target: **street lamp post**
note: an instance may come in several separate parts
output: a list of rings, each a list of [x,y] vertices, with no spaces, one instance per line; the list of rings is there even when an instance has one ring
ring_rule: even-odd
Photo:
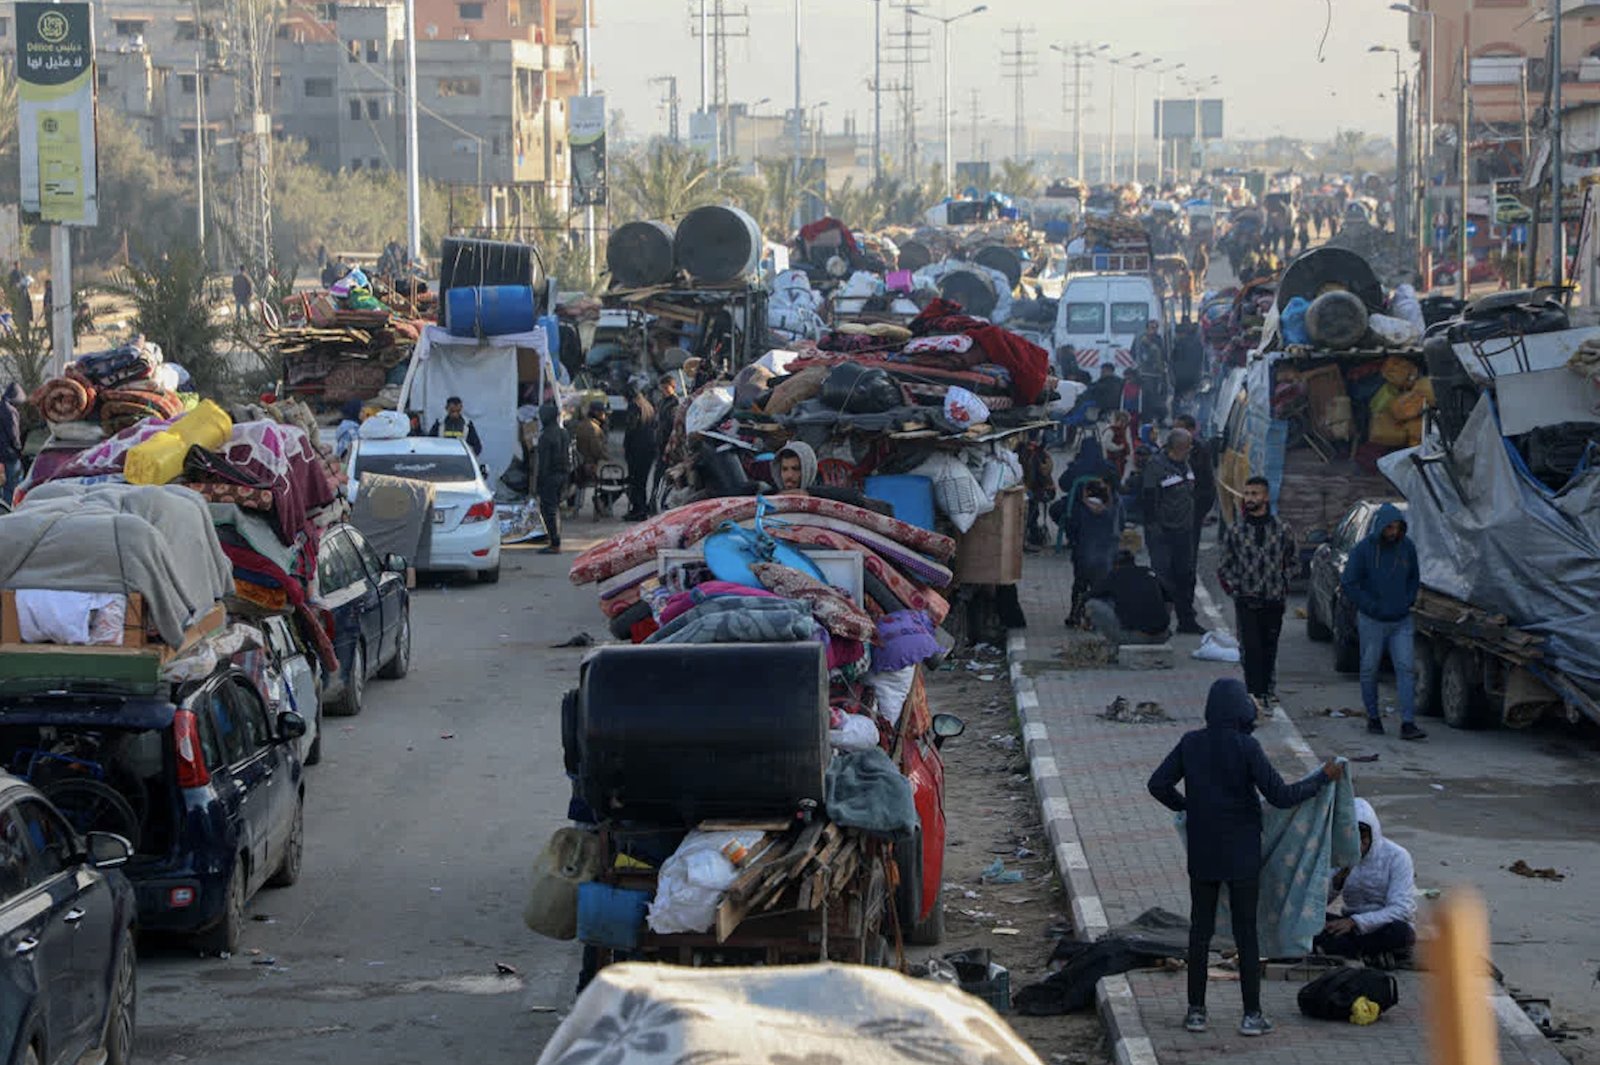
[[[1436,37],[1436,13],[1421,9],[1413,3],[1391,3],[1391,10],[1426,19],[1428,27],[1427,61],[1425,65],[1426,99],[1425,135],[1418,154],[1419,164],[1422,170],[1422,189],[1417,207],[1416,227],[1419,245],[1428,249],[1425,274],[1431,278],[1431,256],[1432,242],[1426,238],[1428,231],[1427,191],[1431,185],[1434,166],[1435,47]]]
[[[1107,152],[1109,163],[1109,171],[1108,182],[1112,184],[1116,183],[1116,165],[1117,143],[1116,120],[1116,68],[1126,64],[1131,60],[1140,56],[1141,52],[1135,51],[1121,58],[1108,57],[1108,62],[1112,67],[1109,78],[1110,84],[1108,135],[1108,145]]]
[[[1181,77],[1180,71],[1186,68],[1186,63],[1180,62],[1171,66],[1160,66],[1156,67],[1157,81],[1155,99],[1155,126],[1156,168],[1155,183],[1159,191],[1161,186],[1165,168],[1165,146],[1163,137],[1164,99],[1164,77],[1169,72]],[[1176,177],[1176,166],[1174,162],[1175,179]]]
[[[953,182],[953,153],[950,104],[951,68],[950,28],[954,22],[987,10],[987,4],[981,4],[952,16],[938,16],[913,8],[904,9],[908,15],[924,18],[941,23],[943,27],[943,98],[942,103],[943,119],[945,196],[950,196]]]
[[[1403,105],[1404,100],[1403,89],[1402,55],[1398,47],[1373,45],[1367,50],[1371,53],[1393,53],[1395,62],[1395,84],[1394,97],[1397,115],[1396,162],[1396,184],[1403,189],[1407,183],[1404,128],[1406,121]],[[1395,217],[1395,229],[1399,235],[1409,231],[1409,221],[1404,210],[1404,202],[1397,197]]]

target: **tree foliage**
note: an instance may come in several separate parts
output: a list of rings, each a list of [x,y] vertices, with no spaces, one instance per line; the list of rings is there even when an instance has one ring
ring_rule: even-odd
[[[227,334],[226,324],[217,317],[208,284],[207,270],[196,245],[178,246],[147,266],[129,265],[118,269],[104,287],[133,303],[135,331],[161,347],[166,359],[182,364],[189,372],[198,392],[210,396],[227,396],[234,377],[217,347]]]
[[[0,332],[0,364],[4,364],[4,370],[0,370],[0,380],[17,382],[25,393],[30,395],[43,383],[52,355],[49,314],[47,308],[40,314],[13,312],[11,330]],[[6,305],[14,309],[29,303],[29,297],[22,288],[6,283],[4,287]]]
[[[1004,159],[1000,163],[999,188],[1013,198],[1027,199],[1035,195],[1042,185],[1042,178],[1037,169],[1038,165],[1037,160],[1024,160]]]
[[[719,186],[734,174],[730,164],[710,162],[702,152],[688,146],[659,141],[643,151],[613,158],[613,188],[622,202],[616,205],[629,218],[675,221],[695,208],[725,199]]]

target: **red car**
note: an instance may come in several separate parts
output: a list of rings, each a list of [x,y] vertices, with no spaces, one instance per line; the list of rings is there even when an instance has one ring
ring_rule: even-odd
[[[906,774],[912,783],[915,803],[921,824],[913,839],[896,846],[896,857],[901,883],[897,904],[900,924],[908,943],[918,945],[934,945],[942,940],[944,928],[943,909],[941,901],[946,824],[944,810],[944,769],[939,750],[945,740],[961,735],[965,726],[961,719],[952,714],[934,714],[931,731],[912,741],[905,754]]]
[[[1494,265],[1486,259],[1473,257],[1470,262],[1468,278],[1469,285],[1491,282],[1497,282],[1499,278]],[[1449,261],[1435,265],[1433,275],[1433,284],[1435,288],[1448,287],[1457,284],[1460,273],[1459,261]]]

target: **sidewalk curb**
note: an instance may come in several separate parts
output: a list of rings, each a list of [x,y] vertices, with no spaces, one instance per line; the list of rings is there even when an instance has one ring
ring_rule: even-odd
[[[1039,701],[1035,686],[1025,671],[1026,637],[1015,630],[1007,639],[1008,664],[1025,751],[1052,854],[1071,902],[1074,931],[1080,941],[1092,942],[1109,931],[1109,922],[1073,816],[1046,725],[1038,719]],[[1096,990],[1096,1001],[1117,1065],[1158,1065],[1158,1060],[1126,975],[1101,978]],[[1567,1058],[1555,1048],[1500,984],[1492,982],[1489,996],[1499,1028],[1535,1065],[1570,1065]],[[1272,722],[1287,727],[1286,743],[1308,770],[1322,763],[1285,712]],[[1215,603],[1204,595],[1200,607],[1215,621],[1222,620]]]

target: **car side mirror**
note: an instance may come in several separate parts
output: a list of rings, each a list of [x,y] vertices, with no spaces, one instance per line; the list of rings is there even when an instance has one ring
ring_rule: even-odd
[[[1330,537],[1326,530],[1310,530],[1305,536],[1305,540],[1307,544],[1315,546],[1329,542]]]
[[[945,741],[958,737],[964,733],[965,723],[963,719],[952,714],[941,713],[934,715],[932,722],[932,729],[934,736],[934,742],[936,749],[942,748]]]
[[[121,867],[129,861],[135,852],[131,842],[123,836],[114,833],[99,831],[94,831],[87,834],[86,839],[89,863],[98,869],[109,869]]]
[[[486,479],[489,475],[489,471],[486,464],[480,464],[479,468],[481,475]]]
[[[405,573],[408,567],[407,559],[400,555],[392,553],[385,556],[384,563],[384,571],[392,573]]]
[[[292,711],[282,711],[277,716],[277,728],[279,741],[299,740],[307,733],[307,725],[305,719],[299,713]]]

